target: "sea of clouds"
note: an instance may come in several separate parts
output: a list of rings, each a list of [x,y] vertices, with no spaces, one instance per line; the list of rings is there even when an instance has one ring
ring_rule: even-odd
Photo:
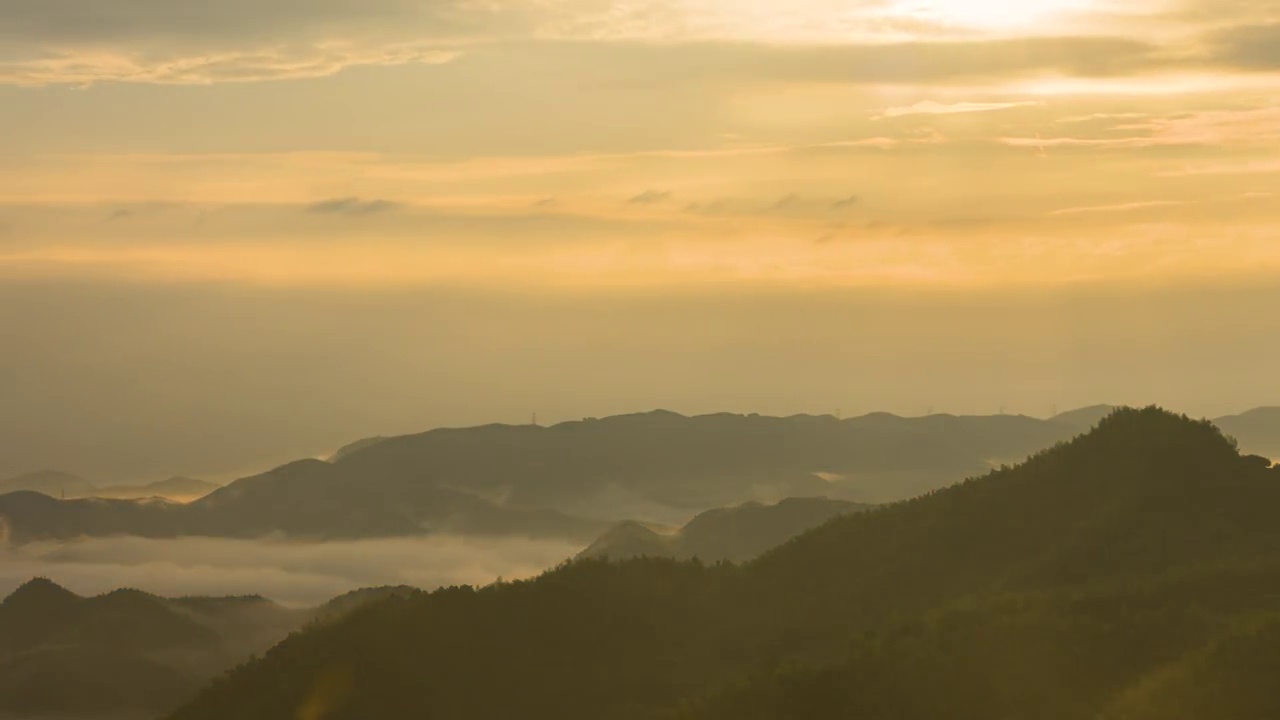
[[[426,589],[459,584],[484,585],[500,578],[511,580],[534,576],[572,556],[582,548],[566,541],[444,536],[329,542],[300,542],[281,539],[248,540],[213,538],[148,539],[132,537],[96,538],[62,542],[45,542],[0,548],[0,598],[34,577],[46,577],[82,595],[100,594],[121,587],[131,587],[164,596],[207,595],[261,595],[290,606],[313,606],[348,591],[365,587],[405,584]]]

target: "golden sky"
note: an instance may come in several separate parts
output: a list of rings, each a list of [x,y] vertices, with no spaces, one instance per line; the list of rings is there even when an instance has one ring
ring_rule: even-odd
[[[548,421],[664,407],[687,412],[1033,412],[1101,402],[1158,402],[1193,413],[1220,414],[1280,401],[1280,281],[1280,6],[1269,0],[0,0],[0,335],[12,349],[0,354],[0,474],[49,467],[119,476],[224,473],[325,450],[361,435],[541,416]]]
[[[171,0],[3,0],[0,29],[0,272],[7,276],[72,276],[317,285],[401,284],[614,286],[735,283],[862,285],[1031,283],[1255,276],[1280,270],[1280,22],[1273,0],[788,0],[364,0],[175,2]]]

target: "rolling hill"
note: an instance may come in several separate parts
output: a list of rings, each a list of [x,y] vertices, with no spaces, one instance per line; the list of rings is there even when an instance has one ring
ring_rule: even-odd
[[[1249,666],[1248,658],[1267,658],[1280,589],[1280,531],[1273,518],[1280,501],[1280,471],[1239,453],[1215,426],[1153,409],[1117,411],[1086,436],[1041,452],[1020,466],[1001,469],[917,499],[833,520],[740,567],[654,559],[571,562],[532,581],[395,598],[331,624],[293,636],[256,661],[219,680],[170,717],[177,720],[292,717],[302,708],[322,708],[326,718],[691,718],[1044,718],[1159,717],[1142,697],[1170,674],[1204,679],[1204,686],[1184,690],[1206,702],[1227,687],[1243,699],[1212,716],[1229,720],[1271,717],[1273,677],[1267,666]]]
[[[874,506],[824,498],[789,498],[772,505],[753,503],[701,513],[679,530],[663,533],[637,522],[622,523],[612,528],[581,553],[578,557],[620,560],[638,557],[669,557],[679,559],[699,559],[706,562],[728,561],[741,562],[752,559],[809,529],[842,515],[869,510]]]
[[[257,596],[164,598],[131,589],[121,589],[96,597],[81,597],[45,578],[30,580],[0,603],[0,717],[80,717],[89,719],[149,717],[171,710],[212,678],[266,649],[305,625],[330,623],[367,604],[416,592],[408,588],[373,588],[350,593],[312,609],[289,609]]]
[[[71,474],[58,471],[42,471],[18,476],[0,482],[0,495],[16,492],[36,492],[55,498],[77,499],[94,497],[112,499],[139,499],[162,498],[178,501],[188,501],[208,494],[222,486],[211,482],[191,478],[175,477],[151,483],[135,485],[123,485],[100,487],[85,479]]]
[[[0,715],[108,717],[169,710],[210,678],[254,653],[264,651],[310,617],[306,612],[288,610],[260,598],[201,598],[167,599],[124,588],[98,597],[80,597],[44,578],[25,583],[0,604]]]

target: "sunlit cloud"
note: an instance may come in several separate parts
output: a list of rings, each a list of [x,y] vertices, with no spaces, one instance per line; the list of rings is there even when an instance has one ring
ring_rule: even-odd
[[[991,103],[973,102],[941,103],[934,101],[924,101],[910,106],[889,108],[884,111],[878,118],[891,118],[915,115],[942,115],[987,112],[1026,107],[1041,106],[1042,102],[1030,101]]]
[[[1069,208],[1053,211],[1048,214],[1052,216],[1075,215],[1097,213],[1119,213],[1176,206],[1187,204],[1181,201],[1145,201],[1110,205]]]

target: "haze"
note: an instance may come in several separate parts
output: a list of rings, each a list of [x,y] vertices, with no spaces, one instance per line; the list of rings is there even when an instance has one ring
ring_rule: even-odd
[[[183,474],[227,479],[367,436],[490,422],[553,421],[664,407],[683,412],[1049,413],[1090,403],[1159,403],[1209,417],[1280,401],[1273,359],[1280,355],[1278,216],[1280,185],[1280,25],[1269,0],[1043,0],[1011,6],[986,0],[741,2],[715,0],[502,2],[367,0],[218,2],[0,0],[0,476],[53,467],[107,482],[133,482]]]
[[[327,543],[188,538],[161,541],[130,537],[91,539],[67,543],[40,543],[19,547],[0,545],[0,596],[6,596],[33,576],[55,575],[63,585],[82,594],[102,594],[120,587],[138,588],[168,596],[260,595],[297,607],[311,607],[358,588],[400,583],[427,588],[464,584],[486,584],[499,577],[510,580],[532,576],[568,558],[580,548],[569,541],[473,538],[438,536]]]

